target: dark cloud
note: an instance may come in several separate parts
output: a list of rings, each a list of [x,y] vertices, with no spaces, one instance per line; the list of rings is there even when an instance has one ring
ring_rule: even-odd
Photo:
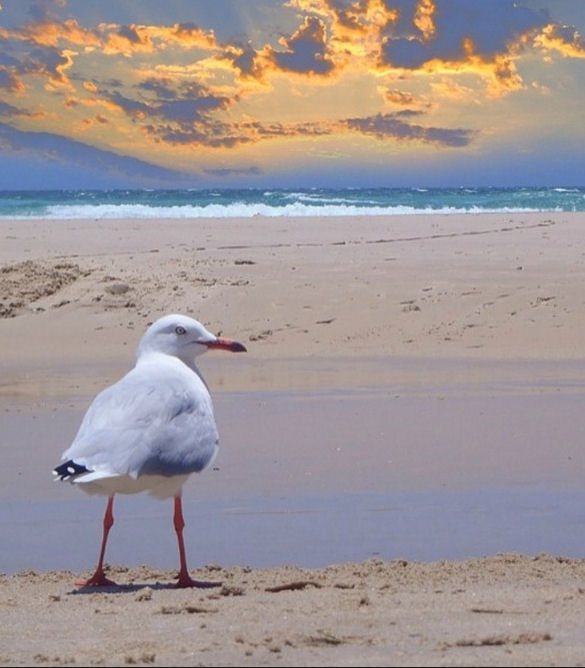
[[[44,132],[26,132],[20,131],[4,123],[0,123],[0,144],[5,160],[11,156],[35,156],[35,169],[54,169],[58,167],[76,167],[81,177],[85,174],[90,184],[98,173],[118,180],[122,179],[125,183],[138,185],[148,183],[162,187],[181,186],[192,184],[194,176],[184,174],[178,171],[163,168],[132,157],[121,156],[112,151],[101,150],[74,140]]]
[[[192,99],[180,99],[164,102],[156,105],[153,109],[155,114],[163,116],[169,120],[178,122],[182,124],[205,120],[209,112],[227,108],[231,102],[228,99],[211,95],[207,95]]]
[[[172,125],[167,123],[146,125],[145,129],[149,134],[159,140],[171,145],[193,145],[214,148],[229,148],[252,141],[251,137],[239,131],[237,125],[231,125],[211,120],[193,124],[178,124]]]
[[[163,80],[155,78],[148,78],[148,79],[139,84],[137,88],[154,93],[158,98],[167,99],[174,99],[176,96],[176,88],[172,84],[172,80],[168,78],[163,79]]]
[[[361,30],[362,25],[360,21],[360,13],[362,16],[367,6],[367,0],[359,2],[346,1],[340,0],[329,0],[328,4],[335,14],[337,21],[343,26],[351,30]]]
[[[49,47],[43,48],[36,48],[32,50],[28,61],[29,73],[33,70],[40,72],[46,72],[55,78],[62,78],[57,68],[64,66],[69,62],[67,58],[62,55],[60,49]]]
[[[53,0],[35,0],[29,3],[29,7],[27,11],[28,15],[35,21],[42,22],[53,19],[57,13],[55,10],[59,8],[59,3],[57,3]]]
[[[421,67],[424,63],[434,59],[453,61],[461,61],[466,59],[464,40],[471,40],[475,53],[486,59],[492,59],[497,53],[507,53],[511,42],[517,40],[520,36],[542,28],[547,22],[546,14],[522,7],[513,0],[435,0],[436,10],[432,16],[435,29],[431,37],[427,39],[416,24],[413,0],[387,0],[387,5],[400,10],[400,18],[397,24],[388,24],[382,49],[383,61],[394,66],[415,69]]]
[[[151,115],[164,116],[167,120],[187,123],[204,120],[208,113],[227,108],[236,100],[222,96],[213,95],[203,86],[195,82],[183,82],[175,85],[171,79],[159,80],[151,78],[138,85],[139,89],[154,93],[157,99],[148,105],[148,111],[142,103],[140,106],[142,111]]]
[[[318,18],[308,17],[300,28],[290,37],[281,40],[287,51],[280,51],[270,50],[272,59],[279,69],[301,73],[327,74],[334,68],[334,64],[327,52],[325,26]]]
[[[137,86],[138,90],[154,93],[155,100],[137,100],[124,95],[118,91],[110,92],[101,91],[101,96],[114,102],[130,116],[136,118],[140,117],[147,118],[160,117],[164,122],[175,123],[179,124],[178,132],[190,133],[190,124],[197,122],[206,122],[210,113],[228,108],[235,100],[226,97],[213,95],[204,87],[196,83],[186,83],[173,87],[170,78],[161,81],[150,78]]]
[[[130,116],[136,116],[139,114],[146,116],[151,116],[154,112],[152,106],[146,103],[128,97],[117,91],[110,93],[101,93],[101,96],[110,100],[121,108],[124,112]]]
[[[263,173],[258,167],[250,167],[241,169],[233,168],[204,169],[203,173],[210,176],[223,178],[236,176],[257,176]]]
[[[59,49],[49,46],[30,45],[29,43],[8,38],[0,39],[0,65],[10,69],[15,76],[30,75],[47,75],[53,79],[61,79],[62,75],[58,68],[68,64],[68,59],[64,57]]]
[[[203,122],[189,125],[173,126],[166,124],[157,126],[153,125],[148,126],[149,133],[155,136],[160,140],[172,144],[192,144],[215,148],[220,147],[229,148],[244,144],[279,138],[301,136],[315,136],[332,134],[334,125],[327,122],[317,122],[295,123],[286,124],[278,122],[263,123],[259,121],[255,121],[228,123],[208,119]]]
[[[421,66],[423,63],[437,56],[428,46],[416,39],[396,38],[388,41],[382,48],[383,60],[395,67],[401,67],[409,69],[415,69]],[[455,61],[461,59],[461,45],[449,44],[449,50],[443,49],[441,53],[441,58]]]
[[[26,115],[23,111],[12,105],[8,103],[4,102],[0,100],[0,115],[17,116],[22,115]]]
[[[5,69],[0,69],[0,90],[5,90],[11,92],[17,91],[19,88],[19,81],[13,72]]]
[[[122,37],[126,39],[130,42],[134,44],[142,44],[143,42],[140,36],[136,30],[133,26],[122,26],[117,34]]]
[[[323,121],[292,123],[263,123],[255,121],[237,123],[205,122],[189,126],[149,125],[147,130],[161,141],[172,144],[190,144],[211,147],[232,147],[244,144],[285,137],[314,137],[334,135],[344,131],[354,133],[373,136],[380,140],[420,142],[440,146],[457,148],[469,145],[475,135],[471,130],[429,127],[410,122],[409,120],[420,116],[421,112],[407,109],[398,112],[358,118],[352,118],[335,121]]]
[[[470,130],[429,127],[408,123],[403,118],[419,114],[416,112],[408,111],[394,114],[379,114],[368,117],[347,119],[345,123],[349,129],[368,135],[372,135],[381,140],[390,139],[417,141],[451,147],[462,147],[470,144],[473,134]]]
[[[262,71],[257,52],[250,44],[243,45],[239,44],[235,44],[227,48],[223,56],[227,60],[231,61],[233,65],[240,73],[244,77],[260,78]]]
[[[15,56],[7,51],[0,52],[0,65],[7,66],[18,66],[20,62]]]

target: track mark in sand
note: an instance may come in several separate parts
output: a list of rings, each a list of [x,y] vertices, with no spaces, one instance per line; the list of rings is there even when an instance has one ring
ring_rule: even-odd
[[[513,645],[532,644],[541,642],[550,641],[553,637],[547,632],[525,632],[517,634],[503,634],[487,636],[480,638],[461,639],[452,643],[445,643],[444,648],[463,647],[484,647]]]
[[[51,296],[73,283],[80,277],[89,275],[90,271],[83,270],[76,264],[60,261],[56,262],[27,260],[22,262],[0,267],[0,318],[9,318],[14,317],[27,310],[43,310],[34,308],[34,303],[42,298]],[[56,307],[63,305],[66,301],[52,305]]]
[[[467,231],[438,233],[427,235],[359,240],[330,241],[321,243],[313,242],[282,243],[223,245],[217,247],[216,250],[247,250],[255,248],[268,248],[275,249],[279,248],[337,246],[368,244],[381,244],[430,240],[446,238],[447,239],[468,236],[484,235],[504,233],[522,230],[526,230],[543,227],[549,227],[555,225],[554,220],[547,220],[542,222],[533,224],[526,225],[520,224],[518,225]]]
[[[183,605],[173,606],[162,606],[159,613],[165,615],[186,614],[203,614],[216,613],[219,611],[215,608],[207,608],[203,606],[184,604]]]
[[[309,586],[317,588],[321,588],[321,586],[318,582],[307,580],[297,581],[280,585],[265,588],[267,592],[272,592],[274,593],[283,591],[300,590],[304,589]]]
[[[306,643],[313,646],[324,645],[339,645],[348,641],[330,632],[319,629],[316,635],[310,635]]]

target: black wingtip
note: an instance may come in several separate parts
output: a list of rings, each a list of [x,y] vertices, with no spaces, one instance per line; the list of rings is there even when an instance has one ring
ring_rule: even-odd
[[[77,464],[72,460],[68,460],[68,461],[58,466],[53,469],[53,474],[60,480],[66,480],[71,477],[80,474],[90,472],[85,466]]]

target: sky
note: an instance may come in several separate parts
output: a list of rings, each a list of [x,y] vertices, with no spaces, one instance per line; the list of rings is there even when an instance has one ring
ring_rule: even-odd
[[[185,188],[516,186],[585,186],[585,0],[99,0],[0,0],[0,189]]]

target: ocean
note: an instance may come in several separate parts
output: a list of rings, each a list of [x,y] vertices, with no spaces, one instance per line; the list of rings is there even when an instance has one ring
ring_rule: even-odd
[[[270,216],[319,216],[437,214],[516,212],[568,212],[585,211],[585,187],[557,187],[463,188],[399,188],[229,189],[59,190],[21,191],[0,191],[0,218],[19,219],[203,218]]]

